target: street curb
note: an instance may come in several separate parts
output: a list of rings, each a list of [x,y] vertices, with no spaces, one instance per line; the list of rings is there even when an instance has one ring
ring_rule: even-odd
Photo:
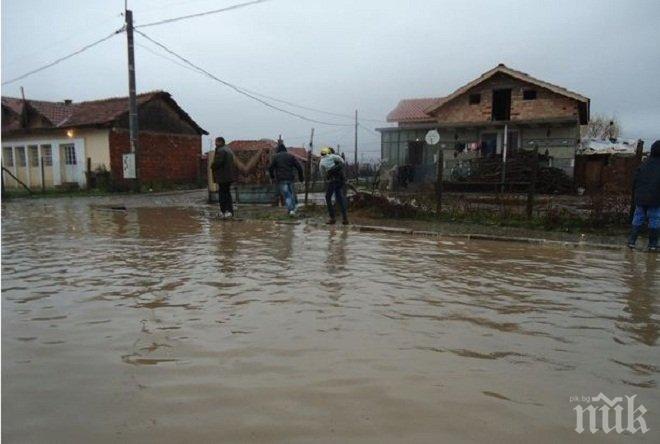
[[[481,240],[524,243],[534,245],[552,245],[573,248],[594,248],[612,250],[626,250],[626,246],[622,245],[584,242],[566,241],[538,238],[508,236],[504,236],[472,233],[467,234],[447,233],[394,227],[363,225],[349,225],[347,228],[361,232],[373,232],[410,235],[414,237],[447,238],[454,238],[463,239],[467,241],[474,240]],[[306,224],[318,227],[327,227],[327,225],[313,221],[307,221]]]

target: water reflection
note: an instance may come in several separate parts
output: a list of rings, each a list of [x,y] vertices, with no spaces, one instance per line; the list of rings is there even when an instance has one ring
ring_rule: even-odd
[[[619,328],[630,333],[634,339],[652,347],[656,344],[660,333],[660,322],[657,318],[658,314],[658,303],[657,299],[660,294],[660,273],[658,273],[657,259],[655,255],[642,255],[631,252],[628,256],[628,260],[624,262],[625,266],[624,281],[627,288],[625,312],[629,315],[629,320],[618,324]]]
[[[178,441],[209,431],[200,441],[234,429],[238,440],[249,441],[257,432],[279,430],[281,440],[358,440],[380,429],[388,437],[440,436],[459,423],[457,440],[482,441],[494,436],[506,442],[502,429],[552,430],[570,441],[573,437],[568,397],[576,393],[638,394],[649,411],[660,412],[656,390],[660,363],[657,351],[659,279],[656,256],[611,251],[553,248],[498,242],[439,240],[361,233],[340,227],[329,228],[244,221],[222,222],[195,208],[129,208],[125,211],[112,211],[78,203],[53,201],[47,205],[7,205],[2,220],[2,359],[5,432],[15,441],[71,440],[74,428],[78,438],[130,436],[135,441],[154,439],[155,419],[167,433],[157,438]],[[499,425],[496,429],[485,424],[480,440],[462,434],[485,418]],[[321,427],[329,414],[348,433],[339,438]],[[89,430],[72,425],[71,417],[91,425]]]

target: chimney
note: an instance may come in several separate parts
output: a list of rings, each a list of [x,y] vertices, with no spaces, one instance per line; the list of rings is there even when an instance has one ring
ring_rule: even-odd
[[[65,99],[64,102],[65,105],[70,105],[72,104],[72,100],[70,99]]]

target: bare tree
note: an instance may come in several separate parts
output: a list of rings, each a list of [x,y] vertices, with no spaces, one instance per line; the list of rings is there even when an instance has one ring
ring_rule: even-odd
[[[607,139],[614,139],[618,138],[621,132],[621,125],[617,118],[613,117],[609,117],[602,115],[595,115],[590,119],[589,123],[581,128],[582,137],[604,140]]]

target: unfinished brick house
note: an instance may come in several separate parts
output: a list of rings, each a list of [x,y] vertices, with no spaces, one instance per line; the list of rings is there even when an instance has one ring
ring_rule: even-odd
[[[462,160],[485,156],[496,158],[513,157],[521,150],[538,146],[540,151],[549,154],[551,165],[565,171],[569,176],[573,175],[575,154],[580,138],[580,126],[589,123],[590,100],[586,97],[500,64],[447,96],[443,97],[402,100],[387,116],[387,121],[397,123],[396,127],[381,128],[381,155],[384,162],[392,166],[409,166],[417,170],[416,178],[421,181],[434,177],[438,148],[443,150],[444,167],[443,176],[448,178],[451,172]],[[438,131],[439,141],[431,146],[424,140],[430,130]]]
[[[100,167],[109,170],[116,186],[121,188],[129,184],[122,177],[122,154],[130,152],[128,125],[128,98],[113,98],[75,103],[71,101],[53,102],[2,97],[2,165],[29,187],[53,188],[66,184],[77,184],[81,187],[86,186],[88,168],[93,171]],[[147,186],[151,183],[194,183],[204,172],[200,170],[201,138],[206,132],[163,90],[138,95],[139,133],[139,152],[138,165],[141,181]],[[20,185],[3,171],[4,186],[11,188]]]

